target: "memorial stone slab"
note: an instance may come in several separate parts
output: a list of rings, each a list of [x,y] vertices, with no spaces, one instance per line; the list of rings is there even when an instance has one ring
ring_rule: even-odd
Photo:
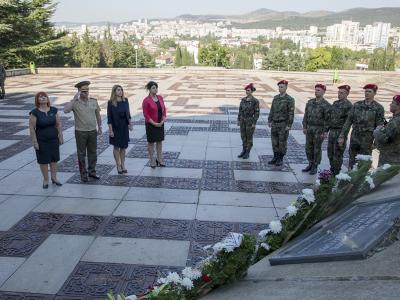
[[[269,259],[270,265],[293,264],[298,263],[317,262],[362,259],[378,244],[393,225],[394,219],[400,217],[400,197],[396,197],[372,202],[358,203],[337,213],[327,221],[323,222],[308,235],[304,238],[300,237],[280,250]]]

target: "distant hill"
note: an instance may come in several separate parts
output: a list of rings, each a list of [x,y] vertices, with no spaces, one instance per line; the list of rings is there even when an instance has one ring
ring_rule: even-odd
[[[249,13],[241,15],[180,15],[174,19],[181,19],[203,21],[217,21],[224,20],[231,21],[235,27],[242,28],[273,28],[280,26],[290,29],[299,29],[306,28],[312,25],[323,27],[337,23],[339,23],[343,20],[351,20],[359,23],[363,26],[375,22],[387,22],[396,27],[400,26],[400,7],[384,7],[380,8],[355,8],[339,12],[323,11],[314,11],[303,13],[288,11],[280,12],[267,9],[259,9]]]
[[[281,12],[263,8],[245,14],[237,15],[220,15],[216,14],[210,15],[198,15],[186,14],[175,17],[175,20],[179,19],[203,22],[222,21],[231,21],[233,26],[239,28],[260,28],[273,29],[278,26],[290,29],[303,29],[313,25],[320,27],[325,27],[332,24],[339,23],[343,20],[351,20],[359,23],[363,26],[377,22],[386,22],[391,23],[393,27],[400,27],[400,7],[383,7],[381,8],[355,8],[339,12],[325,11],[324,10],[301,13],[293,11],[285,11]],[[74,22],[56,22],[57,25],[78,26],[85,23]],[[120,24],[116,22],[105,22],[86,23],[88,25],[95,25]],[[164,18],[157,20],[169,20]],[[122,22],[129,23],[133,21]]]

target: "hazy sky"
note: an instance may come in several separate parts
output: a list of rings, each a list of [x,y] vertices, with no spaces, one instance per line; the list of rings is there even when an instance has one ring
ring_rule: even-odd
[[[267,0],[150,0],[146,1],[132,0],[58,0],[58,7],[52,21],[76,21],[80,22],[109,21],[121,22],[141,18],[168,18],[188,13],[193,14],[243,14],[261,8],[266,8],[279,11],[293,11],[304,12],[314,10],[322,10],[339,11],[356,7],[400,7],[400,0],[334,0],[328,1],[306,0],[278,0],[273,1]]]

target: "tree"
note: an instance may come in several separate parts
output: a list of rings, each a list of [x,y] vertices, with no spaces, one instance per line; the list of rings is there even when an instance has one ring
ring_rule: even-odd
[[[110,67],[110,68],[114,66],[115,58],[115,42],[113,41],[110,29],[110,25],[109,24],[107,30],[106,31],[105,29],[103,41],[102,39],[101,44],[100,55],[101,53],[100,65],[106,67]]]
[[[288,60],[289,70],[292,71],[304,71],[305,64],[304,63],[304,59],[301,55],[300,53],[296,52],[297,53],[290,52],[288,56]]]
[[[187,49],[185,47],[182,51],[182,65],[185,66],[191,66],[195,64],[194,57],[194,55],[189,53]]]
[[[170,48],[176,48],[177,46],[174,39],[167,38],[165,39],[161,39],[160,41],[159,48],[166,50],[168,50]]]
[[[314,49],[310,49],[307,57],[305,63],[305,69],[308,71],[316,71],[323,68],[327,68],[329,65],[331,61],[332,57],[331,52],[325,48],[318,48]]]
[[[182,52],[180,46],[178,45],[175,52],[175,66],[178,67],[182,66]]]
[[[272,49],[265,54],[263,61],[263,69],[280,70],[287,70],[288,68],[288,59],[282,50]]]
[[[88,30],[87,29],[82,38],[82,40],[78,47],[78,54],[81,65],[81,67],[90,67],[88,68],[98,67],[100,62],[100,44],[92,37],[91,36]]]
[[[229,49],[217,43],[212,43],[208,45],[200,48],[199,51],[199,62],[204,65],[209,66],[219,66],[228,67],[230,66],[229,61],[230,56],[228,55],[230,54]]]
[[[48,42],[61,38],[65,33],[56,34],[50,20],[55,11],[56,5],[52,0],[2,0],[0,3],[0,59],[6,67],[25,67],[31,59],[36,60],[35,53],[42,55],[44,50],[49,51],[51,46],[59,47],[61,45],[57,42],[51,43]],[[40,51],[31,52],[29,47],[36,46],[42,43],[46,43]]]

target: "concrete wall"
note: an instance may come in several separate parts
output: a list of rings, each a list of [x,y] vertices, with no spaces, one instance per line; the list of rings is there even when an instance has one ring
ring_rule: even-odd
[[[10,69],[6,70],[6,73],[7,77],[18,76],[31,74],[31,70],[27,68],[25,69]]]

